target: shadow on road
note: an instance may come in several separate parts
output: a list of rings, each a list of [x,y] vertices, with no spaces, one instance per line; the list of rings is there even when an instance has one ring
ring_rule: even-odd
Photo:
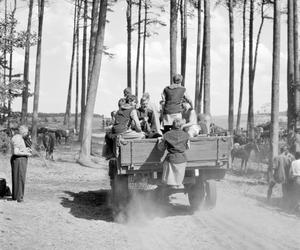
[[[101,190],[82,192],[76,193],[68,191],[64,191],[64,193],[71,197],[61,197],[61,205],[66,208],[69,208],[72,215],[77,218],[81,218],[89,220],[102,220],[108,222],[114,221],[118,223],[125,223],[132,219],[151,219],[159,217],[162,218],[173,216],[181,216],[190,215],[193,213],[190,208],[190,206],[178,203],[175,200],[170,203],[165,203],[161,204],[156,202],[153,198],[153,191],[140,191],[133,193],[126,209],[120,213],[122,217],[128,217],[125,219],[119,220],[119,214],[115,217],[110,202],[110,190],[103,189]]]
[[[71,198],[62,197],[61,204],[63,207],[70,208],[70,213],[77,218],[81,218],[91,220],[103,220],[109,222],[113,221],[113,216],[112,209],[108,206],[109,196],[109,190],[99,190],[95,191],[91,191],[75,193],[68,191],[63,192],[71,197]]]
[[[285,213],[290,215],[294,215],[298,216],[300,215],[296,209],[295,205],[285,201],[280,197],[275,197],[270,199],[269,201],[264,197],[257,195],[250,194],[246,194],[245,196],[256,200],[257,201],[259,206],[260,206],[274,210],[278,212]]]

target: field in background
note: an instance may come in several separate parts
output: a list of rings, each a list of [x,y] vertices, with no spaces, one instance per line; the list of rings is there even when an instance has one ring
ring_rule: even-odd
[[[62,128],[67,128],[63,125],[64,117],[64,113],[40,113],[39,118],[38,127],[45,127],[53,129]],[[99,133],[103,132],[106,125],[106,121],[111,119],[103,115],[95,114],[93,121],[93,133]],[[212,121],[217,125],[223,128],[227,129],[228,125],[228,115],[220,115],[218,116],[213,116]],[[270,121],[270,114],[255,114],[254,118],[255,122],[255,125],[263,124]],[[286,127],[287,121],[287,117],[285,112],[280,112],[279,117],[279,123],[282,128]],[[246,129],[247,125],[247,114],[241,114],[241,127]],[[72,115],[70,128],[75,128],[75,117],[76,116]],[[80,115],[78,121],[78,130],[80,125]],[[234,118],[234,127],[236,124],[236,115]],[[31,116],[28,120],[30,127],[31,121]]]
[[[219,116],[213,116],[212,119],[215,124],[222,127],[223,128],[227,128],[228,126],[228,116],[226,115],[223,115]],[[254,118],[255,125],[263,124],[270,121],[271,119],[270,114],[256,114],[255,113]],[[287,121],[287,117],[285,112],[280,112],[279,117],[280,128],[281,127],[286,127]],[[247,128],[247,114],[242,114],[241,117],[241,127],[245,129]],[[236,121],[237,117],[235,115],[234,120],[234,128],[236,125]]]

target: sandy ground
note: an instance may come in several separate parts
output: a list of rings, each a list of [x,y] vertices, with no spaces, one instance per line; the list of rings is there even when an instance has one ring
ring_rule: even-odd
[[[218,183],[218,198],[217,207],[213,210],[202,210],[192,213],[189,208],[187,196],[180,194],[172,195],[170,205],[158,205],[149,200],[147,193],[136,193],[128,208],[129,219],[125,222],[121,216],[114,221],[109,204],[109,183],[107,173],[107,163],[100,158],[95,158],[97,164],[92,168],[83,167],[75,163],[77,146],[60,146],[55,153],[56,162],[48,162],[47,167],[40,158],[30,158],[28,167],[25,199],[25,203],[17,203],[8,199],[0,199],[0,249],[150,249],[300,249],[300,219],[294,213],[289,213],[282,209],[280,188],[275,188],[271,203],[266,202],[265,197],[267,188],[263,181],[262,176],[250,176],[244,177],[228,173],[226,179]],[[10,169],[8,156],[0,156],[0,171],[5,173],[10,184]]]

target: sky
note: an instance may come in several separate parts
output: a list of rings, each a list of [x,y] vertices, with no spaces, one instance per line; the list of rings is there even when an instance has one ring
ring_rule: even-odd
[[[45,10],[42,44],[41,81],[40,91],[39,112],[65,112],[67,92],[69,80],[72,42],[73,20],[73,7],[68,0],[49,0]],[[105,44],[114,55],[113,59],[103,56],[95,109],[95,113],[109,116],[111,111],[117,109],[117,100],[123,96],[123,89],[127,86],[126,67],[127,43],[126,26],[126,6],[125,1],[120,1],[112,7],[113,11],[108,13],[105,37]],[[224,115],[228,113],[229,55],[228,14],[223,6],[215,7],[212,3],[211,10],[211,111],[212,115]],[[159,34],[148,39],[146,47],[146,91],[150,93],[152,101],[158,104],[163,88],[169,84],[169,5],[168,1],[160,1],[165,3],[167,11],[160,18],[167,23],[167,27],[153,27]],[[254,111],[260,110],[263,105],[271,101],[272,61],[272,21],[267,20],[262,32],[254,90]],[[188,18],[187,68],[186,77],[186,86],[188,94],[194,99],[195,79],[196,44],[197,22],[196,18]],[[236,13],[235,32],[235,113],[237,112],[239,89],[242,47],[242,21],[240,13]],[[285,17],[283,17],[281,32],[280,105],[280,110],[284,111],[287,107],[286,88],[286,63],[287,59],[286,42],[286,27]],[[19,21],[18,29],[26,29],[28,9],[24,1],[18,1],[17,17]],[[13,64],[15,73],[23,71],[24,50],[18,50],[14,52]],[[36,47],[32,47],[30,58],[30,73],[31,91],[34,87],[34,82]],[[245,66],[246,72],[242,112],[247,113],[248,93],[248,66],[247,61]],[[137,33],[133,32],[132,78],[134,83]],[[37,8],[35,7],[33,18],[33,29],[37,31]],[[75,84],[74,82],[72,100],[72,112],[75,113]],[[14,110],[20,110],[20,100],[16,99],[13,105]],[[33,98],[30,98],[29,110],[31,113]],[[178,49],[178,72],[179,71],[180,53]],[[142,77],[140,73],[140,91],[142,88]],[[255,22],[255,35],[259,23]],[[142,72],[142,64],[140,64],[140,72]],[[137,11],[135,7],[134,11],[135,15]]]

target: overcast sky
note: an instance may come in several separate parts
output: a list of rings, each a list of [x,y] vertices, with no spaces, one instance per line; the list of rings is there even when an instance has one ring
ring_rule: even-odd
[[[42,49],[41,92],[39,106],[39,112],[65,112],[69,74],[72,42],[73,16],[73,6],[66,0],[51,0],[46,6],[44,19]],[[117,102],[126,86],[126,40],[126,10],[125,1],[120,1],[112,7],[114,11],[107,14],[109,22],[106,27],[105,40],[105,45],[109,47],[109,51],[115,54],[114,58],[103,57],[96,104],[95,113],[109,115],[111,111],[117,109]],[[211,115],[228,114],[229,45],[228,28],[228,18],[226,10],[221,7],[216,8],[212,6],[211,31],[212,36],[211,63]],[[169,84],[169,26],[156,29],[160,34],[148,39],[146,55],[146,91],[150,93],[152,100],[158,104],[163,87]],[[259,52],[254,92],[254,111],[259,110],[262,105],[271,101],[272,41],[272,22],[268,19],[264,27]],[[188,20],[188,40],[186,85],[189,95],[194,99],[195,77],[196,40],[196,18]],[[282,21],[280,103],[280,110],[286,110],[286,37],[285,16]],[[240,14],[236,16],[235,37],[236,41],[235,82],[235,112],[236,114],[238,99],[241,57],[242,37],[241,21]],[[19,21],[19,28],[26,28],[27,23],[28,7],[23,5],[18,7],[17,14]],[[15,73],[23,71],[24,50],[17,50],[14,55],[14,66]],[[33,89],[35,64],[36,48],[31,49],[30,73],[31,89]],[[247,112],[248,93],[247,70],[246,71],[243,107],[243,113]],[[133,33],[132,77],[134,82],[135,57],[137,34]],[[75,112],[75,83],[73,87],[72,112]],[[35,9],[33,27],[36,31],[37,21],[37,14]],[[14,104],[14,110],[20,109],[20,100],[16,100]],[[161,18],[168,24],[168,12]],[[32,99],[31,97],[29,110],[32,111]],[[142,74],[139,81],[142,87]],[[166,3],[167,11],[169,8],[168,3]],[[257,32],[257,22],[255,27]]]

